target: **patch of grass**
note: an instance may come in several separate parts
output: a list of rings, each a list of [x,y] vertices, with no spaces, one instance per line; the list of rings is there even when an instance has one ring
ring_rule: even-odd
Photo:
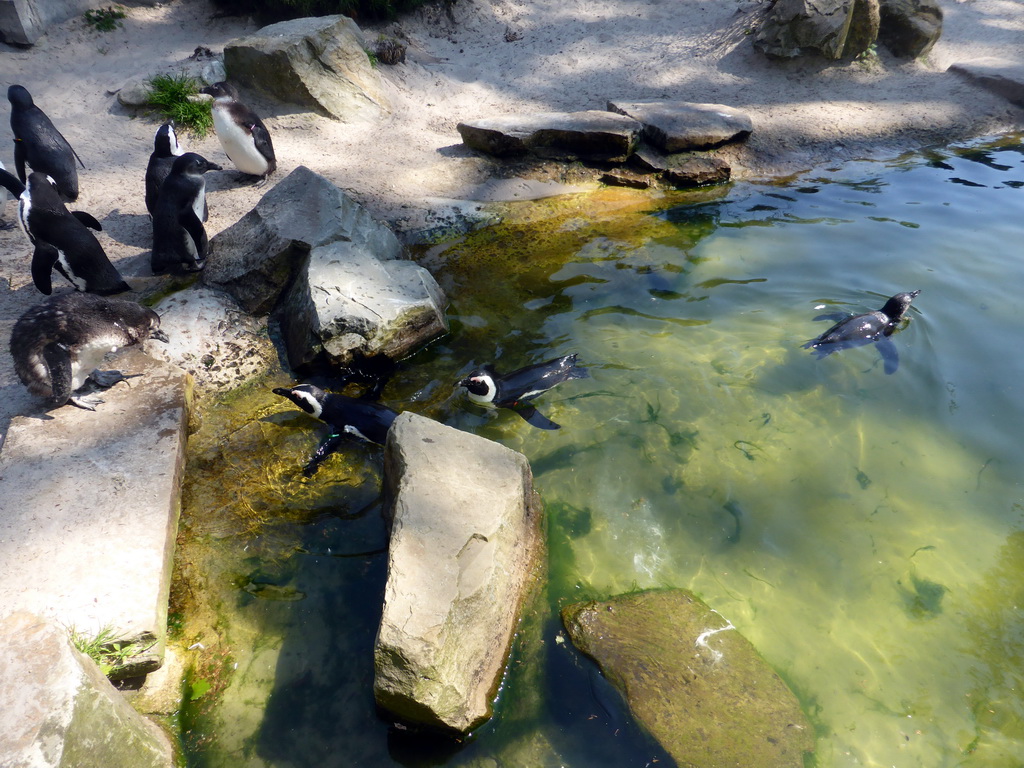
[[[73,626],[69,630],[70,639],[74,647],[91,658],[97,663],[104,675],[108,675],[117,668],[125,665],[128,660],[149,650],[156,642],[155,640],[147,643],[120,640],[116,631],[112,627],[108,626],[102,629],[94,636],[88,636],[79,632]]]
[[[126,18],[126,14],[121,6],[108,6],[108,7],[88,10],[84,12],[83,17],[87,25],[97,31],[104,32],[112,31],[122,25],[121,20]]]
[[[173,119],[177,127],[190,131],[200,137],[205,136],[212,128],[211,101],[196,101],[190,98],[198,93],[200,85],[198,81],[183,73],[178,75],[158,75],[148,81],[151,91],[149,102],[161,115],[165,119]]]

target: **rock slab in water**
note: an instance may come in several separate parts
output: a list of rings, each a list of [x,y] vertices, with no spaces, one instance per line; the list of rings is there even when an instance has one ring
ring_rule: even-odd
[[[760,768],[803,768],[805,753],[814,750],[814,734],[794,695],[747,641],[720,616],[687,591],[672,589],[633,593],[602,602],[580,603],[563,608],[562,617],[574,644],[597,662],[604,675],[620,690],[634,716],[682,767],[713,768],[720,766],[756,766]]]
[[[131,348],[103,366],[140,375],[103,392],[104,401],[94,413],[68,405],[49,411],[47,416],[13,418],[0,455],[0,582],[5,612],[20,610],[48,618],[84,633],[95,634],[107,626],[122,638],[156,637],[154,668],[159,662],[166,633],[169,586],[178,519],[191,386],[186,372]]]
[[[879,0],[779,0],[770,9],[755,37],[754,46],[768,56],[780,58],[791,58],[814,54],[833,60],[857,55],[866,50],[874,40],[879,28]]]
[[[943,12],[939,4],[933,0],[881,0],[881,25],[878,38],[895,57],[916,58],[929,52],[942,34]]]
[[[306,107],[343,121],[376,117],[389,107],[378,72],[371,66],[360,29],[352,19],[341,15],[301,18],[269,25],[224,47],[224,61],[228,76],[232,81],[267,93],[284,102]]]
[[[678,101],[650,101],[646,102],[608,102],[607,107],[610,112],[625,115],[639,122],[644,126],[642,135],[646,142],[668,154],[692,150],[710,149],[728,142],[742,140],[748,137],[754,128],[751,119],[746,113],[726,105],[694,103]]]
[[[990,57],[954,63],[947,70],[971,80],[987,90],[1005,98],[1017,106],[1024,107],[1024,66],[1018,62]]]
[[[375,650],[375,696],[378,704],[404,721],[450,732],[467,733],[485,721],[490,715],[522,607],[542,561],[541,506],[532,486],[532,473],[525,457],[496,443],[407,412],[397,418],[389,434],[385,452],[385,481],[391,503],[392,526],[385,603]]]
[[[67,630],[55,623],[25,612],[16,612],[0,620],[0,687],[4,692],[5,704],[0,709],[0,763],[7,768],[62,768],[66,766],[116,768],[171,768],[175,765],[171,744],[160,728],[137,713],[111,684],[92,660],[75,650],[69,642]]]
[[[458,124],[457,128],[465,145],[478,151],[498,157],[515,157],[530,153],[544,158],[579,159],[610,162],[624,162],[635,148],[642,128],[640,123],[623,115],[597,110],[567,113],[547,113],[491,118]]]

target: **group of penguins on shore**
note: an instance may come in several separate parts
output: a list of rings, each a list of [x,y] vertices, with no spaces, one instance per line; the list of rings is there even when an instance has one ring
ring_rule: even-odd
[[[33,394],[47,399],[51,408],[71,404],[90,410],[103,401],[90,393],[96,388],[107,388],[127,378],[122,372],[97,370],[106,354],[150,338],[167,342],[156,312],[134,301],[105,298],[131,289],[107,257],[92,231],[102,227],[88,212],[69,212],[64,203],[78,199],[77,154],[22,85],[9,86],[16,177],[0,166],[0,184],[18,198],[18,222],[34,250],[30,269],[35,286],[48,297],[52,292],[51,275],[54,268],[74,286],[74,292],[53,297],[27,310],[13,327],[10,348],[18,377]],[[197,154],[181,150],[172,122],[159,127],[146,173],[145,203],[153,222],[152,269],[155,275],[170,271],[196,272],[204,268],[209,245],[203,224],[208,217],[203,173],[224,169]],[[534,427],[551,431],[560,426],[539,413],[531,401],[558,384],[590,375],[572,353],[502,375],[491,365],[482,366],[458,382],[473,403],[512,409]],[[330,393],[310,384],[272,390],[332,428],[303,469],[307,477],[350,436],[382,445],[398,413],[376,401]],[[270,133],[257,115],[239,100],[236,89],[223,81],[200,90],[211,97],[214,127],[224,151],[240,172],[264,181],[277,169]],[[843,348],[877,342],[888,374],[899,364],[889,338],[920,291],[895,294],[880,310],[838,319],[828,331],[803,345],[822,357]]]

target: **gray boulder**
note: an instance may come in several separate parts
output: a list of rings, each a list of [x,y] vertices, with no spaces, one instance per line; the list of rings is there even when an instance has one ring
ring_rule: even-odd
[[[380,258],[358,241],[336,241],[313,249],[305,266],[296,277],[284,301],[280,315],[281,327],[290,366],[294,369],[302,368],[324,354],[330,364],[344,366],[358,359],[382,355],[393,360],[402,358],[448,330],[445,312],[446,298],[430,273],[410,260]]]
[[[690,154],[673,156],[670,165],[662,171],[661,178],[676,188],[690,188],[724,183],[729,181],[731,176],[731,166],[725,161],[720,158],[704,155]]]
[[[390,107],[379,75],[371,65],[361,31],[354,21],[346,16],[335,16],[300,18],[270,25],[225,46],[224,59],[228,77],[234,82],[265,92],[285,103],[295,104],[343,121],[374,118]]]
[[[976,83],[987,90],[1005,98],[1017,106],[1024,107],[1024,66],[1018,62],[990,57],[955,63],[946,70]]]
[[[375,695],[377,703],[402,721],[465,734],[489,718],[522,607],[542,564],[541,505],[534,491],[530,467],[524,456],[493,442],[407,412],[399,415],[391,429],[385,450],[385,480],[391,501],[392,526],[385,603],[375,649]]]
[[[17,45],[31,45],[46,33],[49,28],[99,6],[95,0],[0,0],[0,40]],[[160,0],[135,0],[122,4],[133,5],[156,5]]]
[[[456,125],[464,144],[475,150],[498,157],[513,157],[532,154],[540,157],[558,159],[578,159],[613,162],[624,162],[635,148],[642,128],[639,122],[625,116],[596,110],[568,113],[547,113],[483,119]]]
[[[678,101],[650,101],[646,102],[609,102],[607,108],[611,112],[627,116],[643,124],[643,140],[665,153],[672,153],[713,148],[732,141],[742,140],[748,137],[754,128],[751,119],[746,113],[726,105],[693,103]]]
[[[160,728],[137,713],[104,676],[95,663],[71,647],[66,629],[26,612],[15,612],[0,621],[0,688],[4,691],[5,703],[0,712],[0,762],[10,768],[57,768],[65,766],[102,766],[106,768],[172,768],[175,764],[171,744]]]
[[[878,0],[778,0],[764,19],[754,41],[754,46],[768,56],[782,58],[816,55],[835,60],[858,55],[867,49],[874,41],[879,28]]]
[[[917,58],[929,52],[942,34],[943,12],[939,4],[934,0],[881,0],[881,28],[879,32],[879,40],[895,56],[905,58]]]

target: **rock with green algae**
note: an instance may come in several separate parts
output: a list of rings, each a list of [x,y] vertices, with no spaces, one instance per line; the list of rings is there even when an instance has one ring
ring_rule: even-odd
[[[598,663],[604,675],[620,690],[634,716],[679,764],[688,768],[756,767],[761,768],[803,767],[805,752],[813,751],[814,734],[793,693],[732,625],[686,590],[669,589],[648,591],[620,596],[605,602],[594,601],[565,606],[561,615],[575,645]]]

